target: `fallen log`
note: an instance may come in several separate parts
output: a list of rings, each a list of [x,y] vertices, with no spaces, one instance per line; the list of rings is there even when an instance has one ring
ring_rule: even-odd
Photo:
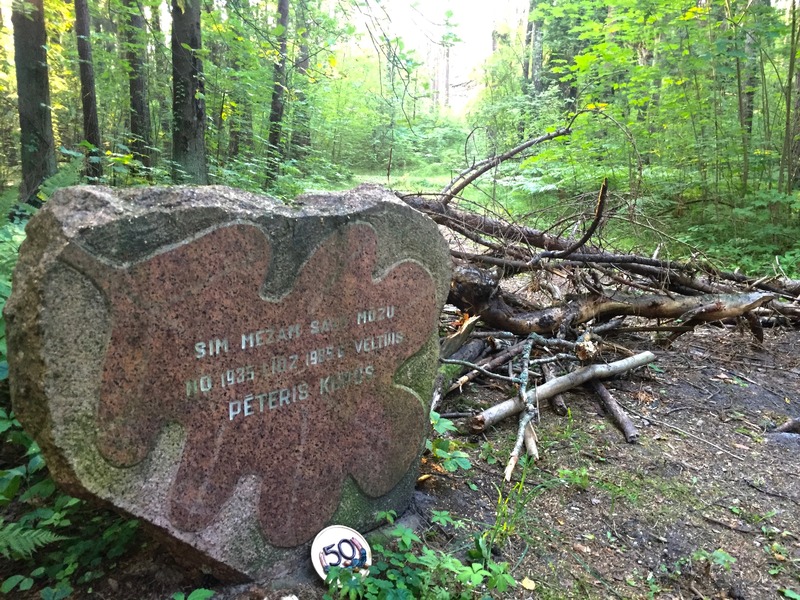
[[[653,294],[636,295],[613,292],[580,296],[563,305],[532,311],[519,311],[508,305],[497,291],[498,277],[474,266],[458,267],[454,272],[448,301],[471,314],[478,314],[486,324],[520,335],[556,333],[563,325],[577,325],[596,318],[606,319],[622,315],[661,319],[668,318],[677,319],[681,325],[712,321],[741,316],[772,301],[776,295],[766,292],[749,292],[737,294],[709,294],[693,296],[672,296]]]
[[[596,379],[589,383],[600,399],[605,412],[616,426],[623,432],[627,443],[635,443],[638,439],[639,433],[635,426],[628,415],[616,401],[604,385]]]
[[[544,400],[594,379],[605,378],[628,371],[647,364],[656,360],[656,356],[650,352],[644,352],[628,358],[606,364],[596,364],[581,368],[564,376],[559,377],[528,392],[528,397],[536,401]],[[481,433],[487,428],[504,419],[520,412],[525,408],[526,404],[515,397],[487,409],[472,418],[470,428],[473,433]]]
[[[791,433],[800,434],[800,418],[793,418],[795,419],[790,419],[781,425],[777,427],[774,431],[778,433]]]
[[[769,292],[789,300],[796,300],[800,294],[800,280],[793,280],[786,277],[756,278],[739,273],[720,270],[706,261],[681,262],[628,254],[611,253],[598,248],[584,246],[581,252],[569,255],[570,262],[583,264],[598,263],[607,263],[622,271],[644,277],[675,292],[683,294],[712,293],[730,293],[736,284]],[[529,261],[518,261],[519,269],[528,270],[541,268],[536,259],[551,257],[574,246],[575,240],[554,235],[541,230],[470,212],[456,209],[446,203],[427,200],[416,195],[397,194],[403,201],[431,217],[436,222],[454,230],[461,229],[488,236],[500,241],[508,248],[507,255],[519,255],[522,251],[530,257]],[[502,267],[505,258],[486,257]],[[537,248],[546,251],[535,256],[529,248]]]

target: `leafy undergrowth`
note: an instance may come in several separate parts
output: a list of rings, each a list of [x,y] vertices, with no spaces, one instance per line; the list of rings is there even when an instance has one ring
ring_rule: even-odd
[[[123,518],[111,512],[100,510],[58,490],[47,472],[39,447],[21,427],[4,399],[0,406],[0,432],[5,440],[0,461],[0,553],[5,560],[0,571],[0,592],[20,597],[24,594],[36,592],[41,600],[58,600],[72,596],[76,589],[91,590],[93,583],[115,570],[121,557],[138,544],[139,525],[137,521]],[[2,395],[8,395],[5,386]]]

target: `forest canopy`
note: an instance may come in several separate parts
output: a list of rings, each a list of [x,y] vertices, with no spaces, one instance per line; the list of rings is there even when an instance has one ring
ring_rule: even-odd
[[[174,183],[224,184],[290,198],[305,190],[350,187],[361,181],[378,181],[406,191],[438,191],[462,168],[571,123],[571,134],[498,166],[464,191],[464,202],[481,211],[488,207],[563,234],[592,209],[592,198],[604,177],[609,179],[609,208],[602,232],[618,249],[653,252],[657,246],[677,258],[703,252],[730,269],[798,276],[800,205],[795,189],[800,181],[800,79],[796,58],[800,33],[795,2],[773,6],[764,0],[689,4],[667,0],[628,2],[510,0],[497,3],[491,16],[464,2],[405,2],[294,0],[261,1],[221,0],[111,0],[107,2],[34,0],[0,6],[0,186],[5,214],[13,204],[43,201],[58,187],[83,182],[120,186]],[[483,29],[473,27],[478,13]]]

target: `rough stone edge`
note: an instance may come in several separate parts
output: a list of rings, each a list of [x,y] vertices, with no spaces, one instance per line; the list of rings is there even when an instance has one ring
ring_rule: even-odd
[[[387,191],[377,186],[364,186],[348,192],[325,194],[309,194],[296,199],[298,208],[286,207],[267,197],[216,186],[204,188],[149,188],[116,193],[108,188],[88,187],[71,191],[83,193],[84,210],[76,213],[73,208],[65,209],[57,194],[30,224],[34,230],[38,227],[60,235],[38,237],[47,241],[22,253],[26,258],[15,272],[13,298],[6,310],[7,318],[28,324],[25,331],[12,324],[9,342],[13,347],[23,338],[38,360],[29,369],[31,383],[42,382],[28,390],[19,376],[16,360],[11,370],[12,392],[18,412],[26,422],[38,421],[45,424],[33,433],[47,445],[57,447],[52,438],[52,416],[45,401],[46,368],[42,361],[44,344],[40,314],[44,292],[40,282],[55,265],[62,250],[69,242],[79,239],[87,229],[101,227],[122,217],[132,218],[153,213],[177,213],[205,208],[221,210],[219,226],[226,225],[223,213],[230,213],[234,220],[248,219],[257,222],[269,211],[283,217],[296,219],[301,211],[308,218],[350,217],[354,204],[359,207],[355,217],[368,223],[388,217],[381,204],[389,203],[399,208],[398,214],[416,212]],[[73,465],[58,453],[51,452],[50,467],[71,492],[77,491],[70,480],[78,480]],[[393,508],[404,510],[410,501],[417,468],[412,468],[395,488],[382,498],[399,495],[408,498]],[[406,361],[400,368],[412,373],[414,363],[432,362],[431,351],[438,348],[438,337],[435,331],[421,351]],[[440,308],[446,296],[449,279],[433,272],[436,284],[436,305]],[[420,395],[424,406],[429,407],[432,376],[428,385],[420,385],[420,381],[408,382]],[[208,564],[212,570],[226,579],[241,579],[224,564]],[[431,248],[419,251],[419,261],[428,269]],[[440,255],[449,264],[448,248],[437,232],[433,239],[441,240]],[[268,574],[279,577],[281,573],[271,573],[248,569],[248,576],[260,578]],[[345,493],[331,523],[341,517],[346,497]],[[178,554],[198,553],[190,544],[178,549]],[[436,231],[435,223],[420,218],[419,224]],[[387,269],[390,265],[379,254],[377,267]],[[240,488],[248,484],[242,479],[232,497],[239,498]],[[185,546],[177,538],[169,545]],[[105,500],[97,491],[92,491],[96,498]],[[408,254],[406,245],[401,243],[403,254]],[[297,555],[297,547],[285,554]],[[188,538],[197,541],[197,535],[191,534]],[[361,492],[361,499],[371,500]],[[344,225],[338,223],[331,232]],[[159,529],[157,522],[149,527]],[[395,214],[387,213],[390,220]]]

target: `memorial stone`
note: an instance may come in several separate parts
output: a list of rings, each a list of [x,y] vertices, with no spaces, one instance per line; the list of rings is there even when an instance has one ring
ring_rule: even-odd
[[[16,415],[41,446],[54,478],[73,494],[98,499],[150,524],[179,555],[230,579],[291,578],[308,565],[308,548],[316,533],[334,522],[362,531],[378,526],[378,511],[403,511],[409,503],[428,426],[429,399],[438,356],[437,322],[449,281],[449,252],[434,223],[381,188],[366,185],[349,192],[300,196],[290,207],[267,197],[214,186],[198,188],[145,188],[122,191],[99,187],[61,189],[29,223],[6,310],[12,402]]]

